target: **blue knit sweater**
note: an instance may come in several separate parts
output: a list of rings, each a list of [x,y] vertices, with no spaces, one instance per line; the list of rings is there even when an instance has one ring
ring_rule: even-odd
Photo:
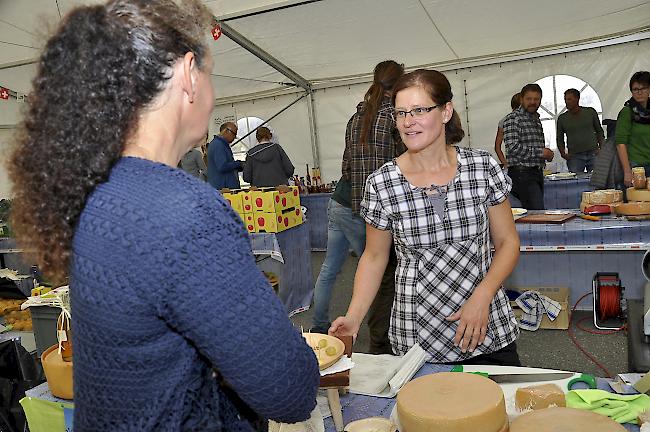
[[[243,431],[266,430],[265,418],[292,423],[306,419],[314,407],[319,378],[317,359],[288,319],[284,308],[255,264],[248,237],[238,217],[215,189],[179,169],[137,158],[122,158],[113,168],[107,182],[98,186],[88,199],[74,235],[71,274],[74,355],[75,431]]]

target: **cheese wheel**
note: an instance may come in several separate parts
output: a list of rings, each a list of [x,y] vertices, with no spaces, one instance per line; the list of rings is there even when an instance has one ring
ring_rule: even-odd
[[[545,384],[541,385],[519,388],[516,390],[515,401],[516,408],[520,411],[532,409],[535,410],[546,408],[553,406],[563,407],[566,406],[565,394],[557,384]]]
[[[401,389],[397,396],[397,412],[402,432],[504,432],[508,430],[508,418],[506,414],[504,396],[500,386],[487,378],[475,374],[446,372],[428,375],[412,380]]]
[[[615,202],[622,201],[622,192],[614,189],[606,189],[602,190],[598,190],[591,192],[582,192],[582,201],[591,204],[610,204]]]
[[[626,192],[628,200],[633,201],[650,201],[650,190],[646,189],[637,189],[630,187],[632,188],[628,188]]]
[[[620,215],[645,215],[650,214],[650,202],[630,202],[626,203],[621,203],[614,207],[614,211]]]
[[[594,432],[622,432],[627,431],[623,426],[606,416],[589,411],[567,408],[556,407],[533,411],[524,414],[515,419],[510,426],[509,432],[583,432],[587,431]]]

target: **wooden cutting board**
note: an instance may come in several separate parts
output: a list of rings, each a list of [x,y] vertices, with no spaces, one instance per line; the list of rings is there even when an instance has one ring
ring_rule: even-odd
[[[527,215],[515,220],[515,223],[545,224],[561,224],[575,217],[575,214],[530,214],[532,215]]]

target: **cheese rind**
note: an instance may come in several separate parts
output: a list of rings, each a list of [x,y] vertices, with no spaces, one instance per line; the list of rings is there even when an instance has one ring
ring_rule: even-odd
[[[566,406],[565,394],[559,386],[555,384],[544,384],[540,385],[520,388],[516,389],[515,402],[516,408],[520,411],[532,409],[533,410],[537,410],[553,406],[562,407]]]
[[[499,432],[508,430],[508,419],[506,413],[504,396],[500,386],[485,377],[468,373],[453,373],[447,372],[428,375],[413,380],[405,385],[397,395],[397,410],[402,432]]]
[[[583,432],[587,431],[600,432],[623,432],[627,430],[624,427],[608,417],[589,411],[570,408],[555,407],[531,411],[520,416],[511,423],[510,428],[510,432]]]
[[[646,189],[636,189],[631,187],[626,190],[627,199],[630,201],[650,201],[650,190]]]

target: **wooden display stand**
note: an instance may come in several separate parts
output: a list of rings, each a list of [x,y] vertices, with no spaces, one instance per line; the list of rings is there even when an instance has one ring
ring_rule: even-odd
[[[339,395],[346,393],[349,387],[350,379],[350,370],[345,371],[321,377],[319,387],[325,389],[327,393],[327,397],[334,424],[337,432],[343,431],[344,426],[343,421],[341,404]],[[338,338],[343,341],[345,345],[345,355],[351,358],[352,352],[352,336],[343,336]]]

